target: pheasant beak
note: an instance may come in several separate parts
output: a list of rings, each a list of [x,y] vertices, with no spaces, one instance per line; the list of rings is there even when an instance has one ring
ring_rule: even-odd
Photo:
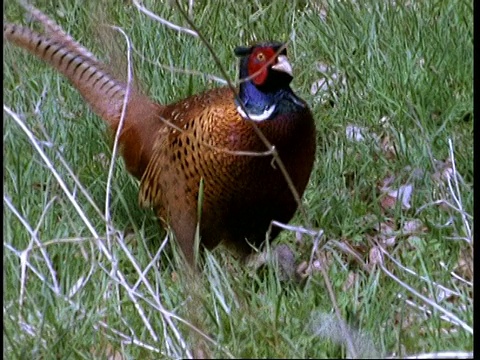
[[[271,68],[277,71],[278,71],[286,73],[292,77],[293,77],[293,73],[291,65],[285,55],[280,55],[277,57],[277,61]]]

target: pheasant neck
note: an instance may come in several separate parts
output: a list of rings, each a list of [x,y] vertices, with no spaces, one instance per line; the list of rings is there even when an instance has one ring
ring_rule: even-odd
[[[237,106],[237,110],[242,117],[248,119],[255,121],[261,121],[268,120],[280,113],[297,110],[305,107],[305,103],[301,99],[296,96],[288,85],[282,88],[277,89],[274,91],[263,91],[250,82],[245,82],[240,85],[238,98],[234,99]]]

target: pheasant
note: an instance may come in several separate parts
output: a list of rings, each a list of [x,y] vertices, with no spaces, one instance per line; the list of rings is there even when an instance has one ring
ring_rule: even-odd
[[[194,265],[195,239],[198,223],[201,245],[210,250],[222,242],[244,255],[251,253],[251,245],[259,246],[266,240],[273,240],[281,229],[274,228],[267,234],[272,220],[287,223],[297,210],[298,205],[285,178],[253,126],[253,123],[275,148],[299,196],[303,194],[311,173],[316,150],[316,136],[314,120],[307,104],[292,91],[290,84],[293,78],[292,71],[284,44],[274,41],[236,48],[234,52],[239,59],[240,82],[237,95],[228,87],[212,89],[169,105],[159,104],[133,89],[129,92],[123,126],[120,130],[119,141],[127,170],[140,181],[139,200],[140,206],[153,208],[163,225],[171,228],[187,262]],[[18,24],[4,23],[4,39],[27,50],[52,66],[69,79],[96,114],[102,118],[114,133],[118,130],[128,85],[112,76],[108,69],[87,50],[65,33],[58,25],[37,9],[29,8],[34,17],[44,25],[45,33],[38,33]]]

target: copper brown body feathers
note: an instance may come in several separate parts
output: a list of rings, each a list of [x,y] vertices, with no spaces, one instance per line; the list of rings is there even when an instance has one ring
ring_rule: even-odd
[[[188,262],[193,263],[194,241],[197,224],[200,224],[201,243],[208,248],[212,248],[222,241],[247,254],[250,248],[249,243],[260,245],[265,239],[271,221],[288,222],[297,210],[297,204],[284,177],[271,156],[254,156],[234,152],[264,152],[268,149],[252,127],[252,118],[265,136],[276,148],[299,194],[303,193],[310,175],[315,154],[315,131],[313,118],[306,104],[293,94],[289,86],[291,79],[291,68],[278,43],[266,43],[252,48],[237,48],[237,55],[241,56],[240,77],[258,74],[242,84],[237,99],[229,88],[214,89],[169,105],[161,105],[138,93],[132,88],[127,103],[126,114],[120,136],[122,152],[128,171],[141,180],[139,199],[142,206],[153,207],[163,222],[172,228]],[[56,24],[35,9],[46,30],[46,35],[36,33],[24,27],[12,24],[4,24],[4,39],[26,49],[50,64],[69,79],[96,113],[103,118],[113,131],[117,130],[127,89],[126,84],[115,79],[95,57],[65,34]],[[201,208],[199,212],[199,189],[203,185]],[[270,240],[278,234],[278,229],[272,228]],[[258,66],[266,61],[268,65]]]

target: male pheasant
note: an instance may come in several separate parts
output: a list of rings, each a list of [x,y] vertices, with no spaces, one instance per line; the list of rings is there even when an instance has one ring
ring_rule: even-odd
[[[251,248],[249,243],[257,246],[266,240],[266,234],[272,220],[287,223],[297,210],[297,203],[282,173],[270,154],[255,156],[251,153],[267,151],[266,146],[255,131],[253,123],[275,147],[299,195],[303,194],[311,172],[315,155],[316,141],[314,121],[307,104],[294,93],[290,87],[293,75],[283,44],[276,42],[262,42],[249,47],[237,47],[234,52],[240,59],[240,83],[237,96],[227,87],[210,90],[169,105],[161,105],[132,89],[127,102],[126,114],[119,138],[125,163],[129,172],[141,180],[139,198],[140,205],[153,208],[164,224],[171,227],[187,261],[194,264],[194,240],[198,223],[202,245],[210,250],[222,241],[247,255]],[[94,56],[70,37],[56,24],[37,9],[31,8],[31,13],[46,27],[43,35],[20,25],[4,23],[4,39],[27,50],[51,65],[70,80],[90,106],[115,132],[119,125],[127,84],[114,78]],[[279,234],[279,228],[273,228],[269,235],[271,241]],[[203,192],[199,203],[200,187]]]

